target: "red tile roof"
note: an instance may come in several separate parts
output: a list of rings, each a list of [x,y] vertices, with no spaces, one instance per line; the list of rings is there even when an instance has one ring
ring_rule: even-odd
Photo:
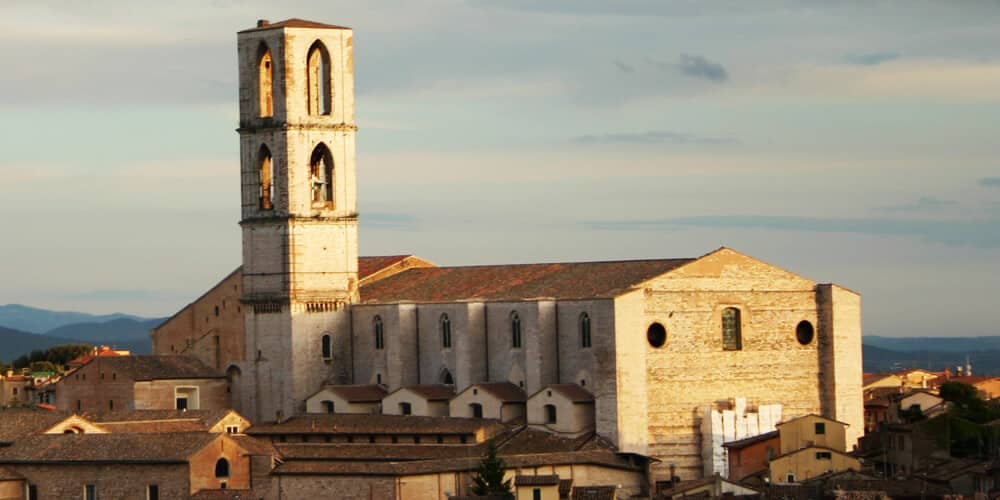
[[[487,435],[494,435],[507,427],[497,422],[486,420],[461,418],[389,415],[377,414],[307,414],[293,417],[280,423],[256,423],[245,432],[249,435],[316,434],[356,434],[379,435],[402,434],[442,434],[447,435],[474,434],[482,430]]]
[[[574,403],[584,403],[593,402],[594,398],[593,394],[577,384],[552,384],[533,394],[529,399],[533,398],[537,395],[549,390],[557,393]]]
[[[360,292],[363,303],[426,302],[504,301],[543,298],[568,299],[613,298],[646,281],[690,262],[695,259],[651,260],[478,266],[414,268],[362,286]]]
[[[220,435],[201,432],[191,433],[139,434],[129,433],[118,433],[48,434],[36,435],[20,440],[0,454],[0,464],[33,463],[183,463],[194,453],[202,449],[215,439],[220,439]]]
[[[210,367],[194,356],[184,355],[134,355],[132,356],[124,356],[95,358],[102,370],[115,372],[121,377],[136,381],[180,379],[225,378],[225,375]]]
[[[287,28],[301,28],[324,29],[352,29],[347,27],[327,24],[311,21],[295,18],[272,23],[268,23],[256,26],[252,28],[240,31],[240,33],[272,29]]]
[[[779,435],[778,431],[770,431],[759,435],[728,442],[724,443],[723,447],[730,449],[740,449],[756,443],[773,439],[778,439]]]
[[[419,385],[404,386],[397,390],[408,390],[430,401],[450,400],[455,394],[453,386],[441,384],[423,384]]]
[[[509,382],[499,382],[497,383],[484,383],[474,384],[463,391],[463,393],[471,390],[476,389],[486,392],[504,402],[526,402],[526,395],[524,391],[516,385]]]
[[[557,475],[520,475],[515,476],[515,486],[558,486],[561,478]]]
[[[373,402],[379,402],[386,396],[387,392],[381,385],[326,385],[321,391],[326,390],[340,397],[349,402],[356,402],[360,403]]]

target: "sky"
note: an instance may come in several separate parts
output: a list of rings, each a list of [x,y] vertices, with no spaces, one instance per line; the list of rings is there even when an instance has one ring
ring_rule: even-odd
[[[357,102],[360,251],[364,255],[413,253],[441,265],[692,257],[726,246],[821,282],[833,282],[862,293],[866,336],[1000,336],[995,315],[1000,267],[1000,2],[714,2],[639,0],[310,1],[207,0],[115,1],[3,0],[0,39],[6,48],[0,90],[3,195],[0,207],[0,302],[67,310],[170,316],[240,265],[236,32],[264,19],[302,18],[354,28]]]

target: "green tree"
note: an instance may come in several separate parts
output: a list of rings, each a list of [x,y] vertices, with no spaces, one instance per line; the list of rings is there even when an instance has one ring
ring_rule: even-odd
[[[504,480],[505,464],[503,460],[497,456],[497,449],[493,441],[490,441],[486,453],[481,460],[477,468],[476,474],[473,478],[473,485],[472,490],[475,495],[484,496],[496,495],[507,496],[513,499],[511,479]]]

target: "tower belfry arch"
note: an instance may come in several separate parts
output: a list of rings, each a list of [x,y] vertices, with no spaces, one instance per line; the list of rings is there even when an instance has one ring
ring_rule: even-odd
[[[256,27],[238,33],[240,96],[241,201],[241,225],[243,236],[243,292],[247,361],[243,371],[247,395],[253,395],[242,410],[257,419],[269,420],[302,412],[305,398],[326,380],[349,383],[351,358],[348,306],[358,300],[357,224],[352,31],[348,28],[295,19],[274,23],[259,21]]]

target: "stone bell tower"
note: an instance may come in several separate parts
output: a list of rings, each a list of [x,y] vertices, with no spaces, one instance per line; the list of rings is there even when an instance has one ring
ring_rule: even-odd
[[[235,405],[253,419],[264,421],[285,418],[304,411],[304,400],[326,381],[345,383],[350,379],[350,326],[348,305],[358,300],[357,224],[352,31],[348,28],[295,19],[274,23],[259,21],[256,27],[238,33],[242,218],[243,248],[243,303],[247,346],[240,403]]]

